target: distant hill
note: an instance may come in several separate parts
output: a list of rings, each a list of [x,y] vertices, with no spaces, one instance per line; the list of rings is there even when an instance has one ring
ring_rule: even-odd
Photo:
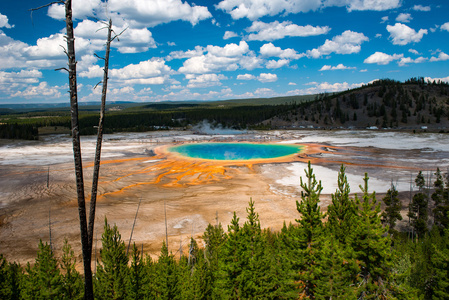
[[[332,95],[319,95],[315,101],[300,104],[291,110],[264,121],[262,124],[276,128],[300,128],[305,127],[342,128],[364,128],[369,127],[376,128],[410,129],[449,130],[449,84],[440,82],[426,82],[421,78],[414,78],[403,83],[391,80],[380,80],[359,88]]]
[[[124,102],[108,104],[104,129],[106,133],[129,131],[167,130],[173,128],[190,128],[205,121],[213,126],[237,129],[286,129],[319,128],[331,129],[336,128],[358,129],[371,128],[375,129],[426,130],[440,132],[449,132],[449,84],[440,82],[425,82],[423,78],[413,78],[403,83],[389,79],[379,80],[359,88],[338,93],[302,96],[293,96],[272,98],[240,99],[220,101],[177,101],[153,103],[136,103]],[[38,106],[32,110],[31,106],[15,106],[11,108],[0,108],[0,124],[32,125],[20,127],[3,126],[4,136],[34,136],[34,130],[38,127],[42,131],[43,127],[70,128],[70,111],[68,107],[52,107],[46,108]],[[96,134],[99,114],[99,104],[80,107],[80,133],[85,134]],[[12,133],[21,130],[27,131],[25,135]]]

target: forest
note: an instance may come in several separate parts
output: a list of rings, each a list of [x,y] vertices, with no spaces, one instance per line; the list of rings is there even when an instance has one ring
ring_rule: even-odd
[[[299,179],[303,190],[295,205],[299,216],[294,224],[285,224],[279,233],[261,227],[255,201],[249,200],[246,217],[234,215],[226,230],[221,223],[208,225],[203,235],[204,247],[200,247],[195,239],[190,240],[188,253],[171,253],[164,242],[157,260],[144,255],[138,245],[127,247],[117,228],[105,219],[102,245],[94,274],[94,293],[96,299],[449,299],[449,176],[436,169],[433,183],[427,182],[422,172],[417,173],[415,184],[419,189],[413,196],[408,206],[403,208],[397,191],[393,185],[382,199],[378,200],[375,192],[369,191],[369,178],[366,173],[358,194],[350,189],[343,164],[338,176],[338,186],[325,213],[320,206],[321,182],[315,177],[310,161],[304,178]],[[83,299],[83,276],[75,269],[76,257],[68,242],[64,243],[62,257],[55,257],[50,243],[40,241],[35,263],[23,266],[0,257],[0,299]],[[406,230],[396,230],[396,222],[402,219],[401,211],[407,211],[408,224]],[[381,211],[381,202],[385,209]]]
[[[125,132],[139,132],[177,128],[185,129],[207,120],[210,125],[236,129],[291,129],[309,127],[329,129],[338,128],[351,128],[364,129],[371,126],[390,129],[404,129],[415,130],[425,126],[431,131],[444,133],[449,127],[449,84],[442,82],[425,82],[423,78],[412,78],[404,82],[400,82],[388,79],[378,80],[359,88],[332,94],[323,94],[312,96],[295,96],[266,99],[247,99],[207,102],[187,102],[146,104],[142,106],[111,105],[106,113],[104,133]],[[17,113],[0,114],[0,138],[37,139],[35,128],[59,126],[70,128],[69,110],[46,110]],[[96,134],[99,107],[80,107],[80,133],[84,135]]]

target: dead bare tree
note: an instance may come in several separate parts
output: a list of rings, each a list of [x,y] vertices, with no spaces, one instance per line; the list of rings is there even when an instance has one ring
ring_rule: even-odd
[[[84,299],[93,299],[93,286],[92,281],[91,258],[89,248],[89,236],[87,226],[86,210],[85,203],[84,186],[83,173],[79,127],[78,108],[77,80],[76,69],[75,42],[72,15],[72,4],[71,0],[65,0],[66,26],[66,34],[67,46],[66,53],[68,57],[68,66],[71,110],[71,129],[75,168],[78,205],[83,260],[84,270]]]
[[[108,72],[110,49],[110,45],[112,41],[120,36],[123,32],[112,37],[112,19],[106,24],[108,30],[105,57],[103,58],[96,55],[99,59],[104,59],[104,74],[102,84],[103,84],[101,102],[100,117],[97,136],[97,143],[95,155],[89,218],[89,227],[87,224],[87,218],[85,201],[83,171],[82,162],[78,110],[77,78],[76,71],[75,41],[72,14],[72,0],[59,0],[31,10],[31,12],[55,4],[64,4],[66,17],[66,35],[67,47],[63,49],[68,58],[68,68],[62,68],[57,70],[66,70],[69,75],[70,103],[71,109],[71,131],[74,157],[78,204],[82,250],[84,273],[84,280],[85,286],[84,299],[93,299],[93,291],[91,261],[95,215],[96,201],[98,186],[99,169],[101,158],[101,149],[103,134],[105,107],[107,91]]]

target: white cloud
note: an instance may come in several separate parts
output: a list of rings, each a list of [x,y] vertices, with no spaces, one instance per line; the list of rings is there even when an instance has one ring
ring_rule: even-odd
[[[255,96],[256,95],[262,95],[267,96],[275,94],[273,93],[275,92],[271,89],[267,88],[259,88],[254,91]]]
[[[303,12],[315,11],[321,8],[335,6],[345,6],[348,11],[361,10],[371,10],[380,11],[392,9],[400,7],[401,3],[401,0],[300,0],[302,1],[294,0],[223,0],[216,5],[216,9],[220,9],[228,13],[235,19],[247,18],[251,20],[256,20],[264,16],[274,16],[280,14],[288,15]]]
[[[237,76],[237,80],[253,80],[257,78],[254,75],[250,74],[240,74]]]
[[[288,48],[283,50],[279,47],[274,46],[272,43],[268,43],[261,46],[260,50],[260,54],[263,56],[268,57],[279,57],[279,58],[295,60],[300,58],[304,56],[304,54],[298,54],[294,49]]]
[[[30,70],[22,70],[19,72],[6,72],[0,71],[0,85],[6,84],[31,83],[36,83],[40,81],[37,79],[42,77],[42,73],[38,70],[34,69]]]
[[[444,61],[449,60],[449,55],[445,54],[447,53],[441,52],[440,52],[438,56],[439,57],[431,57],[429,61],[432,62]]]
[[[290,61],[286,59],[281,59],[277,60],[269,60],[266,64],[266,68],[269,69],[275,69],[280,68],[289,64]]]
[[[439,81],[449,83],[449,75],[448,77],[440,78],[436,78],[426,77],[423,79],[427,82],[428,81],[433,82],[433,81],[437,82]]]
[[[415,63],[421,63],[427,60],[427,59],[423,57],[419,57],[415,59],[413,59],[409,57],[403,57],[399,60],[398,65],[400,66],[404,66],[408,64]]]
[[[225,80],[229,78],[221,74],[207,74],[197,75],[187,74],[185,79],[189,79],[189,82],[187,86],[189,88],[201,88],[221,85],[221,80]]]
[[[241,41],[238,45],[234,43],[228,44],[223,47],[209,45],[205,48],[203,53],[208,52],[205,54],[201,54],[190,58],[185,61],[178,71],[185,74],[197,74],[214,73],[220,71],[234,71],[240,68],[250,70],[261,66],[262,60],[254,55],[254,52],[250,51],[248,45],[245,41]]]
[[[393,26],[389,25],[388,24],[386,28],[389,33],[390,33],[390,37],[392,40],[393,44],[398,45],[406,45],[413,42],[414,43],[420,42],[424,34],[426,34],[429,32],[425,29],[421,29],[417,32],[413,29],[409,27],[406,25],[399,23],[397,23]]]
[[[266,83],[267,82],[273,82],[277,81],[278,78],[276,74],[268,73],[261,73],[258,78],[259,81],[262,82]]]
[[[274,16],[283,13],[288,14],[292,13],[293,14],[297,13],[317,10],[321,5],[321,0],[304,0],[300,1],[284,0],[224,0],[216,5],[216,8],[224,11],[228,13],[235,19],[247,18],[251,20],[255,20],[263,16]]]
[[[113,26],[113,29],[116,34],[121,33],[119,42],[113,42],[110,47],[115,47],[122,53],[131,53],[146,52],[150,48],[155,48],[156,44],[152,36],[152,33],[146,28],[131,28],[128,23],[124,23],[119,26]],[[75,29],[75,34],[77,38],[77,43],[79,38],[85,39],[88,43],[87,47],[92,49],[93,52],[104,48],[105,41],[107,37],[107,31],[104,24],[101,22],[96,22],[89,20],[84,20],[78,24]]]
[[[342,65],[344,64],[339,64],[336,66],[324,65],[319,71],[336,70],[342,70],[353,69],[357,69],[354,67],[349,67]]]
[[[344,0],[341,2],[345,2],[347,7],[348,11],[363,11],[367,10],[380,11],[388,10],[400,7],[401,5],[401,0]],[[331,0],[332,3],[335,0]]]
[[[11,25],[10,26],[9,21],[7,16],[0,13],[0,28],[13,28],[14,26],[15,25]]]
[[[444,23],[443,25],[441,25],[440,29],[443,30],[449,31],[449,22]]]
[[[205,51],[205,49],[204,48],[200,46],[196,46],[194,50],[180,51],[175,51],[171,52],[167,58],[167,60],[177,59],[190,58],[197,56],[201,56]]]
[[[182,2],[181,0],[130,0],[126,1],[120,0],[109,0],[108,5],[112,11],[118,12],[127,19],[133,20],[141,24],[148,26],[153,26],[164,23],[168,23],[175,20],[180,20],[187,21],[194,25],[201,21],[212,17],[206,6],[192,6],[186,2]]]
[[[114,69],[110,70],[110,76],[119,79],[142,78],[157,77],[172,73],[172,69],[166,65],[164,60],[159,58],[149,60],[140,62],[139,64],[132,64],[128,65],[123,68],[119,69]]]
[[[340,83],[335,83],[331,84],[327,82],[320,83],[314,82],[310,82],[312,83],[306,84],[312,87],[305,89],[298,89],[290,91],[286,94],[290,95],[294,95],[315,94],[322,93],[337,92],[351,89],[359,87],[365,84],[366,83],[356,83],[350,84],[346,82]]]
[[[413,18],[412,18],[411,14],[407,13],[401,13],[396,17],[396,21],[399,22],[409,23]]]
[[[381,52],[376,52],[364,60],[364,63],[371,64],[386,65],[390,63],[391,61],[396,60],[403,58],[403,54],[397,54],[391,55]]]
[[[223,38],[225,40],[235,37],[239,36],[234,32],[230,31],[226,31]]]
[[[46,81],[39,83],[39,85],[35,86],[27,86],[27,88],[23,91],[19,91],[12,95],[10,96],[13,97],[22,97],[26,98],[41,97],[43,96],[53,98],[57,98],[61,97],[61,92],[59,91],[60,87],[50,87]]]
[[[245,41],[241,41],[238,45],[234,43],[228,44],[223,47],[208,45],[206,48],[207,50],[211,55],[225,57],[234,57],[241,56],[249,51],[249,47],[247,43]]]
[[[411,49],[407,50],[411,53],[416,54],[414,55],[419,55],[420,54],[417,50],[413,49]]]
[[[104,9],[101,0],[78,0],[72,2],[72,10],[73,18],[78,19],[83,19],[87,17],[94,17],[96,11],[103,13]],[[54,4],[49,7],[48,11],[48,15],[53,18],[61,20],[65,19],[65,9],[63,4]]]
[[[348,30],[337,36],[336,36],[331,40],[326,39],[324,44],[318,48],[311,50],[307,50],[307,55],[310,57],[316,58],[333,53],[342,54],[349,54],[356,53],[360,52],[362,43],[369,40],[363,33],[359,33]]]
[[[23,49],[23,53],[31,59],[38,59],[43,58],[47,59],[56,58],[60,58],[64,59],[66,57],[61,46],[66,44],[64,40],[64,34],[59,33],[57,34],[53,34],[48,37],[40,38],[37,41],[35,46],[28,46]]]
[[[194,25],[201,21],[212,17],[206,6],[201,6],[191,5],[180,0],[130,0],[126,1],[118,0],[109,0],[106,5],[100,0],[79,0],[73,2],[73,14],[75,19],[83,19],[86,17],[103,17],[106,19],[111,16],[115,24],[118,18],[126,19],[132,23],[133,27],[152,27],[160,24],[167,23],[178,20],[187,21]],[[54,4],[49,8],[48,13],[53,19],[65,19],[64,7],[60,4]]]
[[[381,23],[385,23],[386,22],[390,19],[389,18],[388,16],[385,16],[381,18]]]
[[[109,74],[110,80],[122,85],[141,84],[162,84],[169,81],[169,75],[175,72],[170,67],[166,65],[164,60],[159,58],[149,60],[140,62],[139,64],[131,64],[119,69],[110,69]],[[86,71],[78,73],[80,77],[94,78],[95,77],[103,77],[103,68],[97,65],[92,66]]]
[[[315,27],[310,25],[304,26],[299,26],[289,21],[285,21],[281,23],[277,21],[270,23],[266,23],[259,21],[254,21],[251,26],[245,30],[250,33],[247,40],[271,41],[284,38],[288,36],[291,37],[300,37],[315,36],[319,35],[326,34],[330,31],[330,27],[326,26],[317,26]]]
[[[288,85],[292,86],[296,86],[297,84],[293,82],[289,82]]]
[[[427,12],[431,10],[430,6],[414,5],[412,9],[416,11],[425,11]]]

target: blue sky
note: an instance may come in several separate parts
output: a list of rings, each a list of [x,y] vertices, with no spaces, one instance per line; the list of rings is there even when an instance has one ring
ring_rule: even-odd
[[[108,101],[154,102],[158,101],[211,100],[298,95],[338,91],[360,86],[377,79],[388,78],[400,80],[421,76],[431,79],[449,80],[449,3],[445,0],[428,1],[424,0],[207,0],[189,1],[171,0],[73,0],[79,92],[79,102],[100,101],[101,88],[95,86],[102,78],[102,60],[97,59],[94,54],[103,55],[106,33],[100,20],[111,18],[116,32],[126,31],[112,44]],[[68,102],[68,77],[65,72],[53,70],[66,66],[67,60],[63,51],[65,27],[63,6],[56,4],[31,14],[28,10],[52,2],[44,0],[0,1],[0,103],[53,103]]]

